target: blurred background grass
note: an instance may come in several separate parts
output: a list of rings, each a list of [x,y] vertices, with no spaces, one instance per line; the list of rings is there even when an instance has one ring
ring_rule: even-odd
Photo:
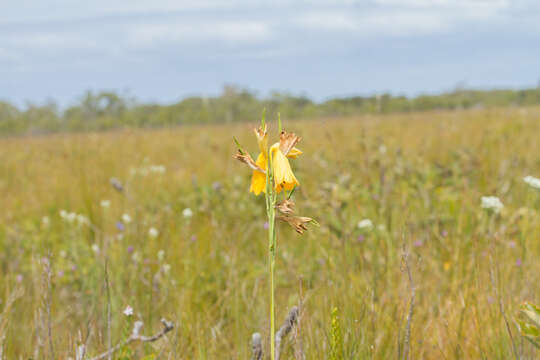
[[[317,219],[322,227],[313,227],[302,237],[281,223],[278,229],[277,286],[277,318],[279,324],[292,306],[304,301],[299,334],[307,358],[320,359],[329,355],[332,308],[337,307],[342,328],[345,358],[396,358],[408,308],[409,286],[402,262],[403,248],[408,249],[416,293],[411,340],[411,358],[471,358],[506,359],[512,356],[511,342],[498,305],[503,302],[518,350],[523,357],[535,358],[531,345],[520,339],[511,318],[522,300],[539,301],[539,193],[522,182],[523,176],[540,174],[539,107],[319,118],[311,121],[284,121],[284,127],[300,135],[303,155],[292,164],[301,186],[294,195],[300,214]],[[265,216],[264,199],[248,193],[250,173],[232,158],[234,134],[245,148],[255,152],[254,123],[163,129],[5,138],[0,140],[0,188],[3,208],[0,214],[1,293],[6,295],[20,285],[25,293],[10,312],[4,348],[7,358],[48,357],[46,306],[47,292],[42,263],[51,262],[51,329],[57,357],[73,356],[75,346],[91,331],[89,345],[92,354],[106,349],[106,315],[105,258],[108,262],[112,310],[113,344],[122,338],[128,320],[121,312],[130,305],[149,333],[159,329],[162,315],[179,325],[168,337],[153,345],[134,347],[135,354],[188,359],[249,358],[249,336],[259,330],[268,339]],[[500,215],[491,215],[480,208],[480,197],[486,195],[497,195],[506,206]],[[61,210],[84,215],[93,226],[73,224],[59,216]],[[111,176],[120,179],[126,189],[121,194],[110,185]],[[370,218],[374,228],[359,230],[357,223]],[[288,341],[285,352],[292,358],[295,345]],[[276,122],[270,124],[271,137],[277,138]],[[160,232],[155,239],[148,234],[152,226]],[[111,200],[108,209],[100,206],[101,200]],[[122,214],[130,214],[131,222],[122,221]],[[162,164],[166,171],[152,171]]]

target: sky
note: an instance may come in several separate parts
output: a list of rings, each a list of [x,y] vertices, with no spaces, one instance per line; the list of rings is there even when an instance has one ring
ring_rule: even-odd
[[[478,88],[524,88],[537,86],[540,78],[540,2],[533,0],[277,0],[270,1],[252,0],[188,0],[0,0],[0,99],[21,107],[53,100],[64,106],[75,103],[85,91],[113,90],[144,102],[170,103],[192,95],[217,96],[225,84],[233,84],[252,90],[262,97],[276,91],[308,96],[319,102],[335,96],[370,95],[385,92],[407,96],[448,91],[457,87]]]

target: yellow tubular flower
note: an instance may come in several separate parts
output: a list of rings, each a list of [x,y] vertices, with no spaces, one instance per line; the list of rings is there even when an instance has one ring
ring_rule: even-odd
[[[270,150],[273,161],[273,168],[276,192],[280,192],[284,189],[288,190],[292,190],[295,186],[299,184],[293,173],[287,158],[296,158],[303,153],[294,146],[300,139],[293,134],[282,132],[280,138],[280,142],[273,145]],[[268,136],[266,128],[255,129],[255,133],[260,151],[255,164],[262,170],[267,171],[268,163]],[[266,193],[266,174],[258,170],[254,170],[252,176],[250,188],[250,192],[258,195],[262,192]]]
[[[278,193],[284,189],[288,190],[292,190],[294,187],[300,185],[293,173],[288,160],[286,156],[281,152],[279,143],[276,143],[271,147],[270,152],[272,156],[273,173],[274,179],[275,188]],[[289,152],[292,153],[293,151]]]
[[[266,192],[266,174],[256,170],[253,171],[250,189],[250,192],[252,192],[256,195],[258,195],[262,192]],[[257,158],[256,163],[261,169],[267,170],[267,158],[264,153],[260,153]]]

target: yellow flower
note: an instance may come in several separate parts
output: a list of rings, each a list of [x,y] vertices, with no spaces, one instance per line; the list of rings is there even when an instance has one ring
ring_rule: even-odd
[[[273,145],[270,150],[272,158],[275,188],[278,193],[284,189],[291,190],[297,185],[299,185],[298,181],[293,173],[287,158],[296,158],[303,153],[302,151],[294,147],[300,139],[293,133],[282,132],[280,135],[280,142]],[[266,172],[268,165],[268,136],[266,128],[255,129],[255,133],[260,151],[255,164],[258,168],[265,171],[254,169],[251,180],[250,191],[257,195],[262,192],[266,192]]]
[[[255,169],[253,172],[250,189],[250,192],[252,192],[256,195],[258,195],[262,192],[266,192],[266,174]],[[267,157],[261,152],[258,156],[256,161],[256,165],[265,170],[267,170]]]
[[[276,143],[271,147],[270,152],[272,156],[272,162],[274,181],[275,188],[278,193],[284,189],[288,190],[292,190],[295,186],[299,185],[299,183],[291,169],[289,162],[287,158],[280,149],[280,143]]]

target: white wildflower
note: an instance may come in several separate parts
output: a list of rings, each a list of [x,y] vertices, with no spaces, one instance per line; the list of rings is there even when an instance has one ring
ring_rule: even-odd
[[[359,229],[366,230],[370,230],[373,228],[373,224],[371,220],[369,219],[364,219],[360,221],[359,221],[358,225],[357,225]]]
[[[65,219],[67,222],[72,223],[74,222],[77,217],[77,214],[73,212],[70,212],[66,214]]]
[[[41,221],[43,226],[46,227],[48,227],[50,223],[50,220],[48,216],[43,216]]]
[[[185,208],[182,213],[185,219],[186,218],[191,218],[193,215],[193,211],[189,208]]]
[[[98,254],[100,250],[98,245],[95,242],[91,247],[92,251],[97,254],[97,252]]]
[[[134,312],[133,313],[133,308],[129,305],[127,305],[123,312],[124,315],[128,317],[132,316]]]
[[[67,214],[68,214],[66,210],[63,209],[59,211],[59,214],[61,218],[65,220],[67,216]]]
[[[169,264],[164,264],[162,268],[164,274],[169,274],[171,267],[171,265]]]
[[[148,232],[149,237],[152,238],[157,238],[159,234],[159,232],[156,228],[152,227],[151,227]]]
[[[67,252],[65,250],[61,250],[59,253],[60,257],[65,258],[67,256]]]
[[[151,165],[149,168],[151,172],[161,174],[165,173],[166,169],[165,166],[161,165]]]
[[[77,222],[80,224],[78,225],[89,224],[89,219],[85,216],[81,214],[77,214],[76,216]]]
[[[533,188],[538,189],[540,190],[540,179],[532,176],[527,176],[523,178],[523,181]]]
[[[131,223],[132,219],[129,214],[126,213],[122,215],[122,221],[127,224]]]
[[[502,210],[504,206],[500,199],[498,197],[492,196],[483,196],[481,199],[481,207],[485,209],[493,211],[493,212],[498,213]]]
[[[109,200],[101,200],[100,202],[100,206],[103,208],[109,208],[111,204],[111,201]]]
[[[141,256],[138,252],[134,252],[132,256],[132,260],[135,262],[140,262],[141,258]]]
[[[163,250],[159,250],[157,254],[158,259],[160,262],[163,261],[165,255],[165,251]]]

